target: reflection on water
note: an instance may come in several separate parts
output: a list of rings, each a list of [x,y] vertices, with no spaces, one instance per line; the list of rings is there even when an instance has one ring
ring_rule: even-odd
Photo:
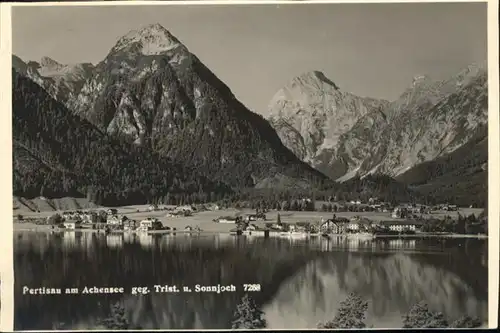
[[[108,247],[113,248],[122,247],[124,242],[124,238],[122,234],[110,234],[106,236],[106,242]]]
[[[478,298],[474,290],[454,273],[438,268],[407,255],[399,254],[375,258],[353,254],[343,258],[319,258],[309,263],[281,285],[273,300],[264,306],[264,310],[271,328],[277,329],[303,327],[314,327],[317,323],[331,320],[338,308],[340,301],[344,300],[350,292],[355,292],[369,302],[366,321],[368,325],[372,324],[376,327],[397,328],[402,326],[401,318],[412,305],[421,300],[425,300],[431,309],[445,313],[455,320],[464,313],[482,317],[487,311],[487,302]]]
[[[49,233],[15,232],[15,329],[76,329],[93,328],[98,318],[105,316],[112,301],[121,300],[133,325],[144,328],[211,329],[230,328],[233,313],[243,294],[242,285],[246,283],[260,283],[262,291],[251,294],[264,311],[269,328],[315,328],[318,322],[332,319],[339,304],[351,292],[356,292],[369,302],[367,323],[376,327],[401,327],[401,316],[416,302],[425,300],[432,310],[443,312],[451,320],[465,314],[487,318],[487,242],[483,240],[395,239],[368,240],[358,239],[312,237],[308,239],[284,238],[237,237],[230,235],[192,235],[181,233],[176,235],[83,233],[79,232]],[[236,285],[238,290],[233,293],[218,294],[208,293],[192,293],[131,295],[131,287],[160,285],[215,285],[219,283]],[[32,287],[57,287],[122,286],[127,292],[122,295],[76,295],[44,296],[22,295],[21,288],[26,285]]]

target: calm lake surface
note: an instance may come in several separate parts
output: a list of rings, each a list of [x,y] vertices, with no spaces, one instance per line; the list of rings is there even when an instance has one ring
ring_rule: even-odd
[[[244,294],[243,284],[260,284],[261,292],[249,292],[264,312],[269,328],[284,329],[315,328],[318,322],[332,320],[340,303],[351,292],[356,292],[368,301],[367,324],[382,328],[397,328],[402,326],[402,316],[416,302],[425,301],[432,310],[443,312],[450,321],[466,314],[487,320],[488,279],[487,258],[487,240],[469,239],[403,239],[355,240],[314,238],[301,240],[220,235],[107,235],[92,233],[66,232],[56,234],[23,231],[14,233],[15,297],[15,330],[55,329],[85,329],[98,328],[96,322],[109,313],[110,305],[119,300],[124,306],[132,326],[148,329],[217,329],[230,328],[236,306]],[[106,295],[79,294],[75,295],[64,294],[64,288],[77,288],[81,291],[85,287],[125,287],[125,293]],[[218,285],[236,285],[236,292],[216,293],[195,293],[194,285]],[[23,286],[34,288],[62,288],[62,295],[22,295]],[[193,292],[167,293],[154,293],[153,285],[189,286]],[[132,295],[131,289],[139,286],[147,286],[152,291],[146,295]]]

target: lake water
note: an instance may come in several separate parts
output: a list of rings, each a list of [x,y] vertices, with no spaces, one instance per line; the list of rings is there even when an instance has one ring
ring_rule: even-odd
[[[133,327],[175,329],[217,329],[230,328],[234,310],[244,294],[243,284],[260,284],[261,290],[249,293],[263,310],[269,328],[284,329],[315,328],[318,322],[332,320],[340,303],[351,292],[355,292],[368,301],[367,324],[379,328],[397,328],[402,326],[402,316],[416,302],[425,301],[432,310],[443,312],[450,321],[466,314],[487,320],[488,279],[487,258],[487,240],[469,239],[386,239],[381,240],[309,239],[301,240],[220,235],[113,235],[67,232],[58,234],[27,232],[14,232],[15,294],[15,330],[55,329],[95,329],[97,320],[106,316],[112,303],[120,300]],[[85,287],[124,287],[125,294],[98,295],[86,294],[64,294],[64,288],[77,288],[81,291]],[[216,293],[195,293],[194,285],[218,285],[236,285],[236,292]],[[63,295],[22,295],[23,286],[31,287],[62,288]],[[189,286],[193,292],[167,293],[154,293],[153,285]],[[139,286],[147,286],[153,291],[146,295],[132,295],[131,289]]]

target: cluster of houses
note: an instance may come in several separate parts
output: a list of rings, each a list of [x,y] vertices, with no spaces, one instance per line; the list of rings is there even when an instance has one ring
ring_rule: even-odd
[[[118,210],[114,208],[110,208],[105,211],[66,211],[62,213],[62,223],[66,229],[72,230],[81,228],[85,225],[90,225],[95,229],[116,230],[133,231],[170,230],[170,228],[164,225],[158,218],[152,217],[148,217],[139,221],[129,218],[123,214],[118,214]],[[168,211],[165,217],[174,217],[191,216],[198,208],[188,205],[175,207],[175,208],[162,207],[152,204],[146,209],[150,212],[164,210]],[[189,226],[184,229],[187,231],[200,231],[200,227],[193,227]]]
[[[260,212],[259,213],[253,214],[248,214],[244,216],[222,216],[213,220],[214,222],[219,223],[227,223],[234,224],[245,223],[247,224],[251,222],[260,221],[266,221],[266,216],[264,213]]]
[[[181,210],[174,210],[166,214],[168,215],[165,216],[170,217],[185,217],[192,216],[193,212],[193,210],[187,209],[183,209]]]
[[[264,213],[249,214],[242,216],[221,216],[213,221],[217,223],[228,223],[233,224],[237,227],[231,230],[233,232],[251,232],[252,234],[260,232],[269,231],[310,234],[315,233],[338,234],[371,233],[378,231],[389,231],[397,233],[409,232],[414,232],[421,227],[421,222],[408,219],[417,214],[424,214],[430,212],[430,207],[423,205],[414,205],[409,204],[396,207],[392,214],[393,219],[389,219],[380,221],[376,221],[363,217],[358,216],[351,218],[337,217],[334,215],[332,219],[323,220],[319,223],[305,223],[291,224],[278,222],[274,223],[267,223],[265,228],[251,222],[266,221],[266,217]],[[380,205],[385,208],[384,204],[376,203],[373,205]]]
[[[433,211],[457,211],[458,207],[455,205],[442,204],[437,206],[431,207],[426,205],[418,204],[402,204],[396,207],[395,207],[391,215],[393,219],[394,218],[413,218],[419,215],[424,214],[429,214]]]
[[[377,197],[373,198],[369,198],[368,201],[364,202],[360,199],[343,202],[336,202],[334,205],[337,211],[350,211],[348,210],[363,211],[388,212],[392,212],[392,217],[397,218],[401,218],[405,216],[405,214],[429,214],[433,211],[457,211],[458,209],[457,205],[444,204],[440,204],[433,207],[421,204],[410,204],[412,203],[401,204],[395,207],[389,203],[381,201]]]
[[[63,220],[69,222],[69,221],[73,221],[81,223],[86,223],[90,224],[92,223],[96,223],[98,219],[98,215],[97,212],[90,211],[81,211],[77,210],[79,211],[67,211],[63,212],[61,216]]]
[[[455,205],[441,204],[443,205],[440,205],[436,206],[434,210],[451,211],[458,211],[458,207]],[[472,206],[471,207],[472,209]]]
[[[388,231],[396,233],[414,232],[420,228],[421,223],[416,221],[396,220],[373,221],[362,217],[356,217],[349,219],[335,216],[331,219],[323,220],[319,224],[315,223],[299,223],[295,224],[279,223],[267,224],[266,228],[260,227],[255,224],[242,221],[237,224],[237,228],[230,230],[233,232],[249,233],[255,235],[259,233],[272,232],[280,233],[299,234],[307,235],[308,234],[347,234],[370,233],[377,233],[377,231],[384,232]]]
[[[139,221],[133,219],[129,219],[126,215],[118,214],[117,209],[111,208],[107,210],[99,212],[93,211],[66,211],[61,214],[64,227],[72,230],[82,228],[82,225],[91,225],[95,229],[121,230],[128,231],[135,230],[139,231],[162,230],[167,230],[171,228],[165,227],[159,219],[153,217],[149,217]],[[184,216],[192,214],[194,208],[190,206],[185,206],[181,207],[178,207],[166,216]],[[151,205],[148,210],[152,211],[158,208],[156,205]]]
[[[152,204],[148,206],[147,210],[151,212],[156,211],[172,211],[172,216],[178,215],[182,215],[182,213],[191,214],[196,211],[210,210],[215,211],[220,209],[220,207],[216,204],[210,204],[196,205],[199,207],[197,207],[193,205],[184,205],[178,206],[174,208],[166,206],[160,206],[156,204]]]
[[[323,221],[320,226],[321,232],[336,234],[352,233],[371,232],[378,230],[389,230],[395,232],[415,231],[421,227],[421,222],[406,220],[389,220],[375,221],[361,217],[355,217],[351,219],[334,217],[334,218]]]
[[[410,232],[414,232],[421,227],[421,222],[405,220],[391,220],[375,221],[362,217],[357,216],[350,219],[342,217],[337,217],[334,215],[332,219],[322,220],[319,224],[311,223],[285,224],[281,223],[275,223],[265,226],[268,231],[285,231],[291,233],[318,234],[318,233],[327,234],[343,234],[370,233],[386,230],[397,233]],[[255,232],[263,229],[254,224],[242,222],[237,225],[243,231]]]
[[[266,229],[272,231],[287,231],[297,233],[329,233],[336,234],[370,232],[377,230],[389,230],[394,232],[415,231],[420,228],[420,223],[414,219],[420,215],[429,213],[434,210],[457,211],[457,206],[445,204],[433,207],[419,204],[402,204],[392,208],[390,204],[380,201],[376,198],[370,198],[367,203],[363,203],[359,200],[351,201],[351,205],[370,207],[370,210],[385,212],[391,212],[392,220],[380,221],[375,221],[365,218],[355,217],[350,219],[337,217],[319,222],[300,225],[291,225],[278,222],[271,225],[266,224]],[[81,228],[83,224],[88,224],[97,229],[150,231],[148,230],[166,230],[170,229],[162,224],[157,218],[149,217],[139,221],[133,220],[122,214],[118,214],[117,209],[111,208],[104,211],[66,211],[62,213],[62,222],[66,229],[76,229]],[[233,224],[237,226],[237,230],[250,231],[263,231],[253,222],[266,221],[266,214],[262,211],[255,212],[257,213],[238,216],[221,216],[213,222]],[[177,217],[190,216],[196,211],[205,209],[188,205],[180,206],[173,208],[163,207],[153,204],[146,209],[151,212],[162,210],[168,210],[166,217]],[[196,229],[188,226],[185,231],[191,231]],[[207,209],[218,210],[218,205]]]
[[[351,200],[343,202],[338,202],[335,204],[337,211],[347,211],[351,209],[355,208],[356,211],[367,211],[386,212],[390,212],[393,208],[391,204],[380,200],[376,197],[374,198],[370,198],[365,202],[359,199],[355,200]]]
[[[248,215],[244,217],[240,216],[236,217],[221,217],[215,221],[219,223],[232,223],[237,226],[230,231],[234,232],[249,233],[254,234],[268,232],[284,232],[296,234],[344,234],[367,233],[375,233],[373,232],[388,230],[395,233],[414,232],[421,227],[421,222],[410,220],[388,220],[376,221],[363,217],[358,216],[351,218],[338,217],[334,215],[333,218],[325,220],[323,218],[320,223],[303,223],[291,224],[278,222],[272,223],[267,223],[265,228],[251,222],[261,221],[265,221],[265,217],[254,215]]]
[[[406,218],[415,217],[419,215],[420,214],[430,214],[432,210],[432,208],[428,206],[419,204],[403,204],[394,208],[394,209],[391,216],[394,218]]]

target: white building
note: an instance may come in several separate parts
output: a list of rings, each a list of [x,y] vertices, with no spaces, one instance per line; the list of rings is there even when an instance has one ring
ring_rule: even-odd
[[[416,222],[410,221],[381,221],[379,225],[387,227],[392,231],[398,232],[407,231],[415,231],[419,226]]]
[[[141,221],[140,221],[138,230],[141,231],[158,230],[164,227],[162,222],[156,218],[149,217]]]
[[[192,212],[196,209],[193,206],[189,205],[183,205],[185,206],[180,206],[176,207],[176,209],[174,210],[181,211],[188,211]]]
[[[218,223],[233,223],[233,224],[237,222],[237,219],[232,217],[222,217],[217,220]]]
[[[71,229],[73,230],[79,228],[81,224],[81,222],[76,220],[69,220],[64,222],[64,227],[67,229]]]
[[[355,221],[350,221],[346,226],[347,230],[352,231],[354,232],[359,230],[359,222]]]
[[[332,220],[328,220],[321,223],[320,228],[321,231],[333,230],[336,226],[336,223]]]
[[[107,220],[107,224],[114,225],[123,225],[123,223],[127,220],[126,216],[108,216]]]

